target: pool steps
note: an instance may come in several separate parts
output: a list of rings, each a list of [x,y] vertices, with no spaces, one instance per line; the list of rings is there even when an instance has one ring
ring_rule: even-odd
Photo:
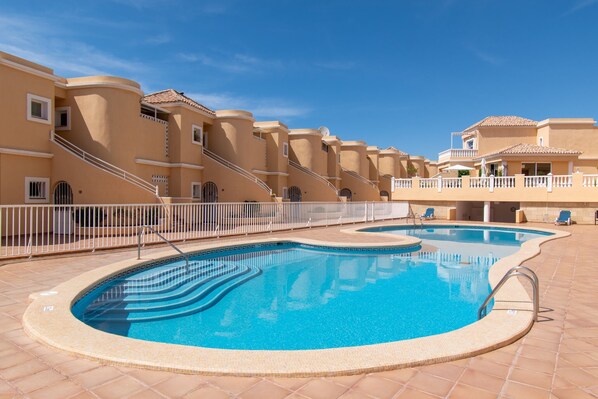
[[[176,288],[171,290],[170,295],[164,295],[164,289],[158,289],[162,295],[153,295],[153,291],[132,292],[136,297],[149,295],[143,300],[129,298],[129,293],[124,289],[122,298],[111,298],[106,301],[93,302],[87,309],[83,320],[97,322],[109,321],[114,322],[129,322],[158,320],[196,313],[211,307],[233,289],[257,276],[263,272],[260,268],[227,262],[216,266],[212,264],[202,265],[204,273],[197,273],[203,278],[193,279],[192,284],[177,284]],[[156,273],[152,278],[151,286],[158,287],[162,285],[171,283],[172,277],[169,273],[164,274]],[[164,311],[176,309],[165,314]]]

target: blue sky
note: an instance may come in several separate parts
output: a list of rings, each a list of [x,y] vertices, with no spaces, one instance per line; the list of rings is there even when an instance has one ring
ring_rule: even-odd
[[[550,117],[598,117],[598,0],[438,0],[352,1],[232,0],[202,1],[164,0],[62,1],[51,5],[46,1],[31,0],[24,2],[0,1],[0,49],[52,67],[58,75],[69,77],[105,73],[139,81],[146,93],[172,87],[215,109],[243,109],[253,112],[258,120],[278,119],[293,128],[326,126],[344,140],[362,139],[380,147],[394,146],[408,152],[436,159],[438,152],[450,147],[450,132],[461,130],[487,115],[518,115],[538,120]]]

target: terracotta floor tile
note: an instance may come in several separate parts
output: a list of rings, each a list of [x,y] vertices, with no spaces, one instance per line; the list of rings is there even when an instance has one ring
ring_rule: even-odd
[[[12,382],[19,390],[25,393],[29,393],[34,391],[54,384],[66,378],[64,376],[52,370],[46,370],[35,374],[32,374]]]
[[[274,399],[281,399],[286,397],[292,392],[272,383],[264,380],[259,382],[253,386],[247,391],[238,396],[243,399],[261,399],[265,398]]]
[[[447,395],[451,388],[453,387],[454,383],[450,381],[427,374],[423,373],[419,373],[407,382],[407,386],[408,388],[420,390],[424,392],[439,396],[443,396]]]
[[[266,379],[269,381],[286,389],[293,391],[297,390],[309,382],[313,378],[296,378],[274,377],[267,377]]]
[[[514,368],[511,372],[509,376],[509,380],[524,384],[531,385],[543,389],[549,390],[552,385],[552,374],[542,373],[529,370]]]
[[[463,384],[457,384],[446,398],[457,399],[470,399],[468,398],[477,399],[494,399],[497,397],[496,393],[492,393],[488,391],[471,386]]]
[[[567,368],[565,369],[557,369],[556,375],[570,382],[571,383],[581,387],[588,387],[598,385],[598,378],[580,369],[576,368]]]
[[[70,377],[76,382],[87,388],[92,388],[103,384],[109,381],[114,380],[122,376],[122,375],[119,371],[112,367],[100,367]]]
[[[553,396],[558,399],[595,399],[597,396],[583,391],[579,389],[556,389],[552,391]]]
[[[62,373],[73,376],[80,373],[88,371],[101,366],[100,364],[84,359],[75,359],[70,361],[65,362],[55,365],[54,368]]]
[[[28,361],[0,371],[1,378],[10,381],[24,377],[28,375],[35,374],[41,371],[49,369],[47,365],[36,359]]]
[[[372,376],[366,376],[355,384],[352,388],[352,390],[360,391],[366,394],[382,399],[390,398],[403,388],[403,385],[395,381],[388,379]]]
[[[453,381],[455,381],[462,375],[465,370],[465,368],[454,365],[447,363],[441,363],[436,365],[426,366],[421,368],[422,372]]]
[[[112,398],[119,399],[145,389],[147,388],[146,386],[137,380],[129,376],[123,376],[121,377],[110,381],[100,386],[93,389],[93,392],[102,398]]]
[[[500,378],[505,378],[509,370],[509,366],[501,364],[478,357],[473,358],[469,364],[468,369],[475,370],[485,374],[491,375]]]
[[[246,391],[256,384],[262,380],[262,378],[250,377],[238,377],[225,376],[221,377],[208,377],[208,382],[213,385],[225,391],[236,395]]]
[[[526,385],[521,384],[514,382],[508,382],[505,389],[504,394],[507,397],[515,399],[523,398],[528,399],[550,399],[550,392],[548,391]]]
[[[415,376],[419,370],[411,368],[406,369],[401,369],[382,372],[373,374],[374,375],[380,376],[394,380],[403,383],[405,383]]]
[[[548,373],[553,373],[556,367],[556,361],[550,361],[538,360],[521,357],[515,361],[515,367],[519,368]]]
[[[141,381],[148,386],[152,386],[169,378],[174,376],[176,374],[160,371],[139,369],[135,369],[127,373],[127,374]]]
[[[407,399],[437,399],[441,397],[433,395],[420,391],[416,389],[407,388],[396,396],[396,398]]]
[[[302,395],[306,396],[312,399],[323,399],[334,398],[338,397],[348,390],[347,386],[343,386],[323,379],[314,379],[296,392]]]
[[[502,378],[487,374],[481,371],[469,369],[464,372],[464,373],[458,382],[464,384],[479,388],[485,390],[495,393],[499,393],[501,390],[505,382],[506,381]]]
[[[152,389],[156,390],[167,397],[180,397],[206,384],[205,380],[201,376],[187,375],[177,375],[167,379],[153,386]]]
[[[374,397],[366,394],[360,391],[355,390],[351,389],[340,396],[339,399],[378,399]]]
[[[163,399],[166,397],[151,389],[144,389],[124,398],[123,396],[123,399]]]
[[[45,387],[42,388],[30,393],[29,396],[32,399],[38,399],[61,398],[67,398],[77,394],[81,393],[85,390],[78,385],[70,381],[64,380],[66,381],[61,381],[56,384]]]

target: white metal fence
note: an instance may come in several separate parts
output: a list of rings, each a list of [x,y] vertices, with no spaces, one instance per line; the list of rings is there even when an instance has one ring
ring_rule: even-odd
[[[19,257],[43,254],[119,247],[136,245],[138,232],[142,226],[148,225],[171,241],[177,241],[297,229],[302,228],[384,220],[408,217],[410,205],[406,202],[377,202],[321,203],[313,202],[291,203],[268,203],[246,202],[239,203],[154,204],[100,205],[16,205],[0,206],[0,257]],[[142,238],[146,242],[159,242],[157,235],[146,231]]]

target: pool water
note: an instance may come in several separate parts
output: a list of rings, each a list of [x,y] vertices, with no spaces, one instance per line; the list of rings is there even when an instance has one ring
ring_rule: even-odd
[[[89,325],[106,332],[144,340],[215,348],[257,350],[294,350],[345,347],[388,342],[438,334],[457,329],[476,321],[478,308],[489,292],[488,269],[498,259],[517,251],[522,242],[545,234],[531,231],[427,226],[414,229],[399,227],[369,228],[364,231],[414,235],[422,238],[423,248],[372,250],[337,249],[289,243],[265,244],[241,247],[192,256],[187,267],[182,259],[136,271],[105,283],[88,293],[73,306],[73,314]]]

